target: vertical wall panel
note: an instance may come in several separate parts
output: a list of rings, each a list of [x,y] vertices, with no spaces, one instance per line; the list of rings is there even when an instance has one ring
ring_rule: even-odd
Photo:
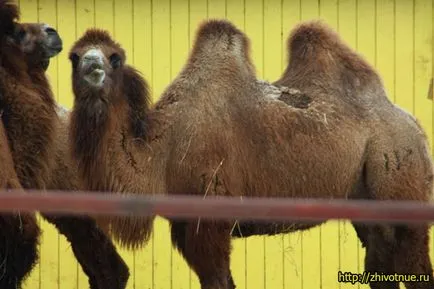
[[[357,13],[356,30],[356,49],[360,52],[367,62],[374,67],[376,67],[376,4],[376,0],[365,0],[363,1],[357,1],[357,5],[356,9]],[[361,247],[361,243],[355,238],[356,251],[358,259],[357,262],[357,272],[364,272],[364,265],[365,249]],[[369,288],[369,286],[364,284],[357,284],[357,288]]]
[[[251,48],[251,53],[252,61],[254,62],[257,74],[258,77],[263,78],[264,76],[264,65],[263,61],[264,45],[264,35],[263,31],[264,23],[264,4],[262,0],[248,0],[245,5],[245,33],[249,36]]]
[[[75,36],[77,40],[80,37],[85,33],[87,29],[95,27],[95,0],[75,0],[75,28],[76,34]],[[79,274],[77,280],[78,288],[83,289],[87,288],[88,284],[88,280],[87,276],[83,272],[80,266]],[[74,11],[70,11],[71,14]],[[64,52],[67,54],[67,51]],[[107,17],[111,17],[111,15]],[[71,65],[69,62],[69,66]]]
[[[227,1],[225,0],[207,0],[207,12],[208,18],[213,19],[225,18],[226,17],[227,5]]]
[[[320,2],[319,9],[320,15],[318,16],[334,29],[337,31],[338,29],[338,0],[322,0]]]
[[[281,49],[282,45],[282,6],[280,0],[264,0],[263,33],[263,78],[268,81],[274,81],[278,79],[282,72],[281,68],[282,58],[283,58]],[[274,288],[282,286],[284,275],[282,269],[283,265],[284,239],[280,235],[267,238],[263,237],[264,247],[264,267],[263,272],[265,285],[264,288]],[[246,266],[250,267],[250,263]]]
[[[264,78],[264,51],[263,47],[264,35],[263,31],[265,23],[264,19],[265,7],[265,1],[246,1],[245,12],[245,33],[248,35],[251,42],[251,53],[256,69],[259,78]],[[265,269],[265,242],[263,237],[250,237],[245,240],[245,251],[249,253],[245,257],[246,267],[244,288],[265,288],[265,277],[264,273]]]
[[[414,113],[414,48],[414,1],[410,0],[408,1],[396,1],[395,6],[395,64],[396,62],[395,73],[396,80],[395,87],[395,95],[396,97],[395,102],[410,113]]]
[[[133,56],[134,66],[140,71],[147,81],[152,91],[152,74],[153,70],[152,59],[153,46],[152,37],[152,0],[132,0],[133,9],[132,13],[133,33]],[[136,252],[134,254],[134,269],[130,268],[131,279],[134,279],[134,288],[153,288],[153,235],[148,243],[148,244]]]
[[[340,241],[339,239],[340,221],[330,221],[319,228],[320,232],[320,250],[321,254],[320,281],[323,288],[339,288],[340,284],[337,283],[337,273],[340,269]],[[339,9],[338,0],[321,0],[319,7],[319,17],[334,29],[338,31],[338,23]]]
[[[251,287],[247,287],[246,279],[249,271],[249,264],[247,258],[247,240],[243,239],[237,239],[232,242],[231,266],[231,270],[234,280],[237,280],[237,287],[246,289]],[[231,1],[225,0],[225,15],[218,18],[224,18],[230,21],[239,29],[247,33],[246,28],[246,0],[239,0]],[[257,278],[261,278],[263,276],[255,276],[254,282],[256,283]],[[233,230],[237,230],[236,223],[234,223]],[[260,239],[262,238],[252,237],[250,241],[254,239]]]
[[[340,266],[340,270],[346,272],[358,272],[358,267],[357,263],[358,257],[357,251],[358,245],[358,241],[355,236],[354,229],[350,222],[339,220],[339,235],[340,249],[339,254]],[[351,48],[357,49],[357,0],[339,0],[338,5],[338,31],[341,36]],[[339,283],[340,288],[354,288],[354,285],[350,283]]]
[[[429,141],[431,147],[433,133],[432,124],[433,120],[432,113],[433,108],[431,99],[429,99],[429,89],[433,73],[432,69],[433,61],[432,54],[434,49],[432,35],[433,31],[432,22],[433,16],[432,5],[432,1],[428,0],[415,0],[414,9],[414,44],[413,48],[414,58],[414,68],[415,72],[414,79],[414,114],[420,122],[427,134]]]
[[[314,228],[311,230],[305,231],[301,233],[303,235],[302,252],[302,278],[303,288],[321,288],[322,278],[321,255],[322,247],[320,236],[321,232],[320,228]],[[316,19],[320,16],[319,11],[319,1],[311,0],[301,2],[301,8],[300,12],[301,16],[301,21],[306,21]]]
[[[95,25],[95,27],[106,30],[112,34],[114,34],[115,28],[115,0],[94,0]],[[118,40],[121,41],[121,39]]]
[[[245,4],[246,0],[232,0],[226,2],[226,18],[230,21],[236,26],[240,29],[244,31],[245,27]]]
[[[395,0],[377,0],[376,11],[376,63],[377,69],[383,80],[388,96],[391,101],[395,102],[396,98],[395,93],[395,35]]]
[[[189,3],[189,26],[190,24],[189,31],[189,48],[191,48],[195,40],[195,36],[197,31],[199,27],[207,17],[208,9],[208,4],[207,0],[190,0]]]
[[[303,288],[320,288],[321,286],[323,273],[321,263],[321,253],[322,249],[321,238],[321,228],[312,228],[314,229],[302,232],[303,237],[302,250],[302,276]],[[301,2],[301,21],[306,21],[316,19],[320,16],[319,9],[319,1],[311,0]]]
[[[134,43],[133,38],[134,33],[133,24],[134,19],[133,14],[133,4],[132,0],[114,0],[112,8],[108,7],[106,18],[112,19],[114,26],[112,31],[108,25],[108,29],[112,35],[122,46],[126,54],[126,64],[135,65]],[[124,261],[133,273],[135,270],[135,253],[119,247],[118,250],[120,254],[124,257]],[[135,278],[131,277],[128,282],[127,289],[131,289],[135,288]],[[107,25],[112,21],[108,20]],[[100,16],[104,19],[104,14]],[[107,2],[112,3],[112,0]]]
[[[429,90],[433,88],[433,67],[434,63],[433,58],[434,51],[433,36],[434,31],[433,22],[433,9],[434,1],[426,0],[415,0],[414,7],[414,44],[413,48],[414,58],[414,114],[420,122],[427,134],[431,148],[433,147],[433,108],[432,99],[433,93],[431,90],[431,96]],[[433,245],[434,239],[433,228],[431,226],[431,240]],[[433,256],[433,246],[430,246],[430,255]]]
[[[59,75],[58,79],[59,93],[57,96],[58,102],[68,108],[72,108],[73,98],[72,93],[72,89],[70,89],[71,78],[70,78],[72,70],[68,56],[69,50],[76,38],[76,28],[75,1],[71,0],[65,0],[61,2],[57,2],[57,13],[58,31],[62,38],[64,49],[57,58],[58,60],[58,71]],[[73,256],[70,244],[63,235],[58,234],[60,239],[59,248],[59,288],[64,289],[73,289],[80,288],[78,282],[79,274],[84,275],[83,271],[76,260]],[[81,288],[85,288],[83,285]]]
[[[46,230],[44,230],[44,237],[46,241],[41,243],[40,247],[41,257],[40,262],[43,274],[41,282],[41,288],[53,288],[60,285],[61,280],[60,277],[60,269],[66,270],[58,265],[60,264],[60,237],[57,231],[53,225],[49,225]],[[46,23],[57,29],[57,6],[55,0],[38,0],[38,21]],[[58,96],[58,65],[59,57],[50,60],[50,65],[47,71],[53,92],[57,101],[59,101]]]
[[[152,1],[152,41],[153,45],[152,50],[152,60],[153,70],[152,83],[151,83],[154,95],[154,98],[161,94],[167,84],[170,80],[170,52],[171,44],[170,31],[171,1],[167,0],[162,1]],[[152,265],[153,269],[153,283],[151,288],[170,288],[170,279],[164,279],[165,275],[164,268],[159,266],[159,261],[162,264],[167,264],[168,260],[170,260],[169,251],[166,250],[160,251],[156,248],[164,249],[160,246],[168,244],[163,240],[164,232],[155,232],[152,234],[153,256],[153,261]],[[166,269],[170,271],[170,265]]]
[[[20,16],[22,22],[38,22],[37,4],[37,0],[20,0],[16,2],[19,4],[21,17]],[[33,269],[32,274],[27,280],[25,284],[28,288],[40,288],[41,277],[42,273],[41,263],[38,263],[36,267]],[[40,217],[38,217],[38,222],[40,225],[42,221]],[[42,253],[39,254],[42,255]]]
[[[426,131],[432,147],[434,118],[432,100],[428,98],[430,81],[433,77],[433,0],[184,0],[19,0],[23,22],[46,22],[56,27],[63,38],[64,51],[51,62],[48,73],[57,100],[67,108],[72,108],[71,71],[68,55],[72,43],[90,27],[106,28],[126,50],[128,63],[132,64],[147,78],[155,101],[185,64],[199,24],[207,18],[227,18],[247,34],[251,42],[252,58],[259,78],[273,81],[280,77],[288,61],[286,42],[292,28],[302,20],[322,18],[340,33],[349,45],[362,53],[371,64],[375,65],[384,82],[389,98],[416,116]],[[231,268],[237,288],[285,288],[289,289],[308,288],[369,288],[365,285],[337,283],[337,271],[360,272],[364,269],[364,252],[357,239],[351,223],[346,221],[334,221],[306,232],[272,237],[254,237],[234,240]],[[189,289],[200,288],[197,277],[188,267],[182,256],[171,247],[168,221],[157,218],[151,240],[144,248],[136,252],[119,249],[129,267],[131,275],[127,288],[180,288]],[[59,288],[64,289],[88,289],[88,281],[72,254],[70,244],[48,223],[39,218],[43,231],[40,261],[25,284],[25,289]]]
[[[282,287],[286,289],[296,289],[303,288],[303,258],[303,233],[299,232],[294,233],[283,236],[283,254],[282,259],[283,285]],[[282,17],[281,26],[282,35],[281,48],[281,65],[280,72],[276,78],[277,80],[281,76],[289,61],[287,42],[291,31],[295,25],[297,25],[301,20],[301,1],[284,0],[282,4],[282,9],[281,13]]]
[[[260,0],[253,0],[245,2],[245,7],[244,30],[250,40],[250,51],[252,60],[256,69],[257,77],[262,78],[264,77],[264,44],[263,46],[264,38],[263,28],[264,26],[264,1]],[[260,237],[250,237],[244,240],[244,249],[245,273],[241,280],[244,280],[244,286],[240,288],[264,288],[265,284],[264,273],[265,260],[264,251],[264,238]],[[241,242],[241,240],[237,240],[236,242]]]
[[[58,72],[60,74],[58,78],[59,92],[57,98],[62,105],[69,109],[72,108],[73,102],[73,97],[71,85],[71,76],[72,70],[68,55],[69,51],[77,36],[76,25],[76,2],[72,0],[57,1],[57,11],[58,15],[57,19],[58,23],[58,29],[63,41],[63,50],[57,58],[59,67]]]
[[[190,32],[189,17],[190,13],[189,6],[189,0],[171,0],[170,26],[171,39],[170,52],[171,72],[170,76],[172,80],[180,73],[184,66],[189,55],[189,48],[190,44],[189,39]],[[171,258],[171,272],[172,276],[171,281],[171,287],[166,288],[175,288],[186,289],[190,288],[191,280],[191,270],[186,266],[183,257],[179,254],[177,250],[171,250],[172,253]],[[167,242],[170,246],[171,242]]]
[[[303,247],[303,233],[299,232],[294,233],[283,236],[283,254],[282,259],[283,275],[283,288],[288,289],[296,289],[303,288],[303,261],[302,257]],[[301,1],[284,0],[282,4],[282,9],[281,13],[282,17],[281,26],[282,35],[281,48],[281,65],[280,72],[276,78],[277,80],[282,74],[289,61],[289,57],[287,47],[287,41],[290,33],[294,26],[301,21]]]

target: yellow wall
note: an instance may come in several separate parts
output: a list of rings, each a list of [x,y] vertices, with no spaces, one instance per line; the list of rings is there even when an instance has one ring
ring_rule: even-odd
[[[257,68],[258,76],[272,81],[278,78],[287,60],[284,45],[289,31],[298,21],[320,17],[326,19],[355,48],[364,54],[371,63],[375,64],[384,79],[390,98],[419,118],[427,132],[431,143],[433,134],[433,111],[432,101],[427,99],[433,68],[433,0],[242,0],[20,0],[23,21],[37,21],[49,23],[57,27],[64,41],[65,51],[50,64],[49,75],[58,101],[69,108],[73,105],[70,81],[70,65],[67,59],[67,52],[74,40],[89,27],[96,26],[109,30],[127,51],[128,61],[140,69],[151,84],[155,100],[176,74],[184,63],[199,22],[208,17],[227,17],[247,33],[252,40],[254,60]],[[352,227],[345,222],[335,222],[307,232],[285,236],[253,238],[235,241],[232,259],[232,268],[237,288],[257,289],[262,288],[306,288],[369,288],[364,286],[337,283],[337,271],[362,271],[364,254],[356,238]],[[128,288],[199,288],[197,278],[188,268],[179,255],[171,249],[167,222],[159,219],[151,241],[144,251],[133,253],[121,251],[130,268],[132,274]],[[54,228],[42,221],[44,233],[41,248],[41,261],[27,282],[26,289],[87,288],[87,281],[72,255],[70,247],[63,237],[58,235]]]

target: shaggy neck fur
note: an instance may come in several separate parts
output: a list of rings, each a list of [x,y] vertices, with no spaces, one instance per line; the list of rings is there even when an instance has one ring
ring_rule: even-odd
[[[138,193],[148,176],[143,173],[143,164],[139,163],[142,157],[141,153],[146,153],[145,144],[152,134],[151,122],[148,118],[148,108],[150,100],[147,82],[131,67],[125,66],[120,77],[116,78],[119,83],[115,83],[110,87],[96,91],[74,84],[75,102],[71,117],[70,135],[72,142],[72,156],[78,163],[80,178],[88,190]],[[105,227],[110,223],[112,236],[123,246],[134,249],[143,245],[150,236],[152,229],[152,218],[109,217],[111,218],[99,218],[100,227]],[[115,101],[109,103],[109,99]]]
[[[76,96],[74,109],[71,118],[71,137],[73,141],[72,152],[74,157],[79,161],[80,175],[90,190],[113,190],[115,185],[106,178],[108,172],[107,158],[108,154],[117,149],[125,154],[125,158],[129,157],[130,153],[126,151],[127,142],[138,144],[147,140],[149,127],[147,115],[150,100],[147,83],[132,67],[124,67],[122,73],[122,77],[119,78],[120,83],[116,83],[111,87],[97,91],[91,90],[80,86],[74,90]],[[111,103],[108,99],[115,99],[117,103]]]

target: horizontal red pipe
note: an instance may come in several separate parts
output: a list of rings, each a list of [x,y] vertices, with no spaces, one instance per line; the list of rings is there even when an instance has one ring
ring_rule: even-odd
[[[316,221],[332,219],[345,219],[368,222],[391,222],[398,223],[434,221],[434,205],[419,202],[401,201],[334,200],[265,198],[237,198],[221,197],[217,198],[197,196],[151,196],[121,195],[110,193],[50,191],[45,192],[39,191],[0,191],[0,211],[4,212],[25,211],[29,212],[40,211],[51,213],[86,215],[157,215],[174,218],[199,218],[278,221],[288,220],[307,221]]]

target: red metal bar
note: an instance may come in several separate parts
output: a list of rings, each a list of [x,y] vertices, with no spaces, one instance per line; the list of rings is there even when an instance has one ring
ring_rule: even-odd
[[[217,198],[196,196],[154,196],[120,195],[111,193],[48,191],[28,191],[24,193],[20,191],[0,191],[0,211],[6,212],[23,211],[31,212],[40,211],[51,213],[69,214],[114,215],[157,215],[174,218],[201,218],[275,221],[282,220],[313,221],[335,219],[346,219],[369,222],[429,222],[434,220],[434,205],[414,202],[335,200],[249,198],[235,198],[221,197]]]

